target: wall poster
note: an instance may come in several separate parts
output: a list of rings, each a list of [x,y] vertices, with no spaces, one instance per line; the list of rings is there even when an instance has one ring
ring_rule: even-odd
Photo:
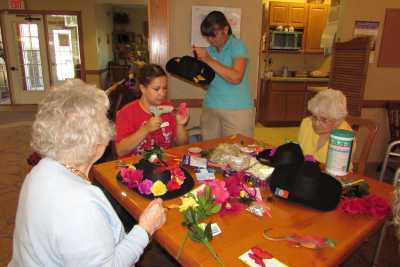
[[[378,34],[379,26],[379,21],[362,21],[356,20],[354,26],[354,37],[366,36],[370,37],[370,52],[369,63],[373,63],[374,61],[375,55],[376,39]]]
[[[191,46],[205,47],[209,46],[209,45],[205,38],[203,38],[200,31],[200,27],[201,23],[208,13],[212,11],[217,10],[223,12],[227,18],[232,28],[233,33],[235,37],[240,38],[241,11],[241,8],[222,7],[210,6],[192,6],[192,18],[191,41]]]

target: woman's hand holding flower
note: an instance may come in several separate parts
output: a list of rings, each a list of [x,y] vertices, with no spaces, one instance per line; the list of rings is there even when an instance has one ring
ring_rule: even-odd
[[[139,218],[139,225],[149,233],[149,235],[153,235],[154,232],[163,226],[166,221],[166,216],[165,211],[163,207],[163,201],[160,199],[155,199],[148,205]]]

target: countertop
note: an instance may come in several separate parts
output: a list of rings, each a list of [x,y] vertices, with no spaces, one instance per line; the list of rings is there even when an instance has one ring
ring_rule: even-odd
[[[329,82],[329,78],[328,77],[324,78],[310,77],[272,77],[270,78],[265,78],[265,79],[276,82]]]

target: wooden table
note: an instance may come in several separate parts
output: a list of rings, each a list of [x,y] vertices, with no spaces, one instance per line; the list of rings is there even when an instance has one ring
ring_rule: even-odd
[[[257,246],[272,253],[277,259],[290,266],[336,266],[341,263],[353,252],[371,235],[377,231],[383,224],[384,220],[365,215],[351,216],[338,210],[327,212],[320,212],[275,198],[268,204],[272,211],[272,218],[257,217],[244,210],[237,214],[229,214],[222,217],[217,214],[210,219],[221,227],[222,233],[213,239],[212,244],[226,266],[246,266],[237,258],[253,246]],[[117,168],[117,160],[93,166],[93,174],[95,179],[103,185],[114,197],[124,207],[137,219],[149,201],[129,189],[116,180]],[[155,238],[172,256],[176,255],[180,244],[186,233],[186,229],[181,226],[182,216],[177,209],[170,209],[167,215],[167,224],[155,233]],[[315,235],[332,239],[337,242],[336,248],[325,248],[319,251],[298,247],[293,247],[285,241],[273,241],[265,240],[262,235],[265,228],[271,228],[274,234],[279,235],[302,234]],[[179,261],[183,266],[217,266],[216,262],[203,244],[196,243],[189,240],[186,245]],[[391,201],[393,188],[391,185],[380,182],[373,178],[361,177],[368,181],[371,192]],[[210,149],[223,142],[232,143],[241,141],[247,144],[256,142],[252,139],[241,136],[233,136],[199,143],[191,146],[198,146],[204,149]],[[189,146],[183,146],[167,150],[174,154],[184,154]],[[173,200],[165,201],[165,205],[180,204],[179,198]],[[138,161],[138,157],[133,157],[126,160]],[[270,194],[268,188],[265,193]]]

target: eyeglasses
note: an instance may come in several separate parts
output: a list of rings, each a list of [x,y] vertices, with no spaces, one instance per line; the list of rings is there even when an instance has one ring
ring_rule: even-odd
[[[324,117],[315,115],[312,115],[312,120],[316,121],[317,123],[317,121],[323,124],[327,124],[332,122],[335,120],[328,118]]]

